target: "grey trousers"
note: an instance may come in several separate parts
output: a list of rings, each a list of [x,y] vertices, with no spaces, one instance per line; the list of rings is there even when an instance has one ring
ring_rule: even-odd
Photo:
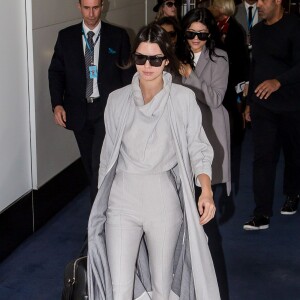
[[[134,277],[135,267],[139,246],[141,239],[144,233],[149,256],[149,262],[151,275],[152,289],[152,300],[168,300],[170,294],[173,271],[173,259],[180,228],[182,223],[182,212],[178,196],[170,173],[166,172],[152,175],[136,174],[121,172],[117,172],[116,176],[113,183],[110,195],[107,213],[107,218],[105,227],[107,252],[113,287],[113,292],[114,300],[129,300],[133,298]]]

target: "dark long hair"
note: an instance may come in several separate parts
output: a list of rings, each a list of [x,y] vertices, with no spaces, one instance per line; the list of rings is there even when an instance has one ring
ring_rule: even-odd
[[[174,52],[174,48],[167,32],[154,22],[153,22],[148,25],[141,28],[138,33],[133,44],[132,53],[133,55],[136,51],[136,50],[142,42],[156,43],[160,48],[167,60],[168,58],[169,64],[164,68],[172,74],[177,74],[179,67],[179,62]],[[131,60],[131,64],[134,65],[134,61],[132,56]]]
[[[179,23],[177,19],[174,17],[164,17],[154,22],[161,26],[166,24],[168,25],[172,25],[177,34],[179,34],[181,32],[181,28]]]
[[[178,45],[181,41],[182,43],[182,33],[180,24],[178,20],[174,17],[164,17],[160,19],[156,21],[155,21],[158,25],[162,26],[163,25],[169,25],[173,26],[173,27],[175,31],[177,36],[177,40],[175,45],[175,51],[176,57],[178,54],[178,49],[179,49]]]
[[[215,48],[223,48],[222,44],[219,30],[216,23],[215,19],[210,11],[206,8],[202,7],[203,8],[196,8],[191,10],[183,17],[182,22],[182,30],[184,35],[187,30],[191,25],[191,24],[195,22],[199,22],[203,24],[207,27],[210,34],[209,38],[206,42],[206,47],[209,52],[209,57],[213,61],[213,57],[221,57],[215,53]],[[185,37],[184,38],[184,43],[182,43],[180,58],[184,63],[190,64],[193,69],[195,68],[193,60],[194,55]]]

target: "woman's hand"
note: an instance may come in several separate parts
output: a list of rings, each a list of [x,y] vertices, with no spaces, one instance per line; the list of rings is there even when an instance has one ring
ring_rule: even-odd
[[[244,128],[245,128],[246,122],[251,122],[250,107],[249,105],[246,105],[243,115],[244,124]]]
[[[249,84],[250,83],[246,83],[244,86],[243,91],[243,97],[247,97],[248,96]]]
[[[192,69],[190,65],[189,64],[185,64],[181,63],[179,69],[179,71],[180,75],[186,78],[188,78],[190,75],[192,71]]]
[[[210,221],[214,216],[216,211],[215,203],[214,202],[213,197],[213,193],[211,187],[211,181],[209,176],[205,174],[198,174],[197,178],[201,186],[202,191],[198,201],[198,208],[200,215],[200,224],[203,225]]]
[[[214,218],[216,210],[215,204],[213,198],[212,191],[211,194],[205,194],[202,192],[199,198],[198,203],[198,208],[200,215],[200,224],[203,225],[207,223],[212,219]]]

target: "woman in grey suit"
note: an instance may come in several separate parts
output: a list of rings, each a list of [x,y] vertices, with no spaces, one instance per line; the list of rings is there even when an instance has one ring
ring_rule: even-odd
[[[210,142],[214,150],[214,158],[212,166],[212,184],[226,183],[227,187],[227,193],[229,194],[231,190],[230,151],[230,129],[228,112],[222,105],[227,86],[229,69],[227,53],[217,47],[219,39],[219,32],[213,16],[207,8],[196,8],[188,12],[183,18],[182,23],[182,27],[185,43],[181,54],[183,62],[180,71],[182,78],[182,83],[193,90],[196,95],[197,101],[201,109],[203,120],[203,126]]]
[[[175,300],[183,299],[212,300],[220,300],[216,277],[206,238],[202,226],[214,218],[215,208],[211,186],[211,165],[213,157],[213,151],[202,126],[202,118],[193,92],[188,88],[172,83],[172,76],[163,70],[168,67],[170,71],[177,70],[179,65],[173,51],[173,47],[167,34],[158,24],[151,24],[139,30],[133,50],[133,62],[136,66],[137,70],[131,84],[110,94],[105,111],[105,119],[106,135],[101,153],[99,175],[98,191],[89,220],[88,274],[89,300],[128,300],[132,299]],[[198,203],[198,213],[194,200],[193,177],[202,188]]]

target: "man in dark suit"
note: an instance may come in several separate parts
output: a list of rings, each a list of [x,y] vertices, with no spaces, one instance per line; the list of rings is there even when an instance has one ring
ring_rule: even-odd
[[[82,15],[83,22],[64,29],[59,32],[52,59],[49,69],[49,86],[55,123],[61,126],[74,131],[75,136],[91,187],[91,197],[92,203],[96,195],[100,154],[105,133],[104,120],[104,110],[109,93],[131,82],[133,72],[129,69],[124,70],[119,67],[127,63],[130,55],[130,45],[129,38],[125,30],[111,25],[101,21],[101,13],[103,9],[103,0],[79,0],[78,8]]]
[[[236,10],[235,15],[234,15],[239,24],[243,27],[246,39],[245,42],[250,51],[251,49],[250,32],[251,28],[259,22],[261,21],[261,17],[258,14],[256,4],[257,0],[244,0],[243,2],[236,6]]]

